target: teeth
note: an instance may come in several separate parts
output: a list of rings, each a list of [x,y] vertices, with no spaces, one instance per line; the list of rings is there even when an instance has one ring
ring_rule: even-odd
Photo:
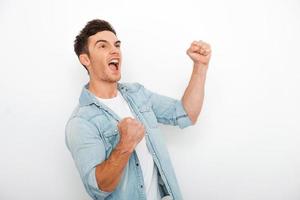
[[[116,59],[114,59],[110,61],[110,63],[115,64],[119,63],[118,62],[118,60]]]

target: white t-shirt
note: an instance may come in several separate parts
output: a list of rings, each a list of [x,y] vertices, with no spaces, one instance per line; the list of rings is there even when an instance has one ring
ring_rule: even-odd
[[[152,157],[147,147],[145,137],[144,137],[136,147],[135,150],[137,154],[143,174],[144,182],[146,191],[147,199],[152,200],[157,200],[161,199],[158,187],[158,175],[157,170]],[[105,104],[107,106],[112,110],[122,119],[126,117],[130,117],[134,118],[134,115],[132,114],[130,109],[126,101],[122,96],[118,90],[117,96],[109,99],[104,99],[97,97],[97,98],[100,102]]]

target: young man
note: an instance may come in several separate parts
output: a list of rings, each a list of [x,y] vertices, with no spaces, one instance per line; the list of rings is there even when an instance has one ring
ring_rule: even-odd
[[[87,70],[90,78],[89,83],[83,88],[78,105],[71,116],[66,126],[66,144],[71,153],[84,185],[89,195],[96,200],[110,199],[115,200],[156,200],[164,198],[179,200],[182,198],[167,150],[158,127],[158,123],[176,125],[182,128],[195,124],[203,103],[205,81],[211,53],[210,45],[201,41],[194,41],[187,51],[188,56],[193,60],[194,64],[191,78],[181,100],[177,100],[151,92],[138,83],[119,83],[121,76],[121,66],[122,58],[120,44],[115,31],[108,22],[96,19],[89,22],[87,24],[76,38],[74,48],[80,62]]]

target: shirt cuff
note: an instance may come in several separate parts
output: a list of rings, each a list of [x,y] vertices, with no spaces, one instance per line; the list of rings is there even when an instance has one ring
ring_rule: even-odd
[[[100,190],[100,188],[98,186],[95,174],[95,170],[96,168],[94,167],[89,175],[88,180],[88,186],[87,190],[89,193],[93,198],[94,199],[104,199],[112,193],[113,192],[107,192]]]
[[[178,126],[182,129],[184,128],[192,125],[192,122],[188,115],[184,109],[182,102],[183,101],[177,101],[176,106],[176,119]]]

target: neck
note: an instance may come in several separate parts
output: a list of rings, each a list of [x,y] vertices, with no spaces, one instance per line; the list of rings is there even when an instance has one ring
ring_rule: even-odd
[[[117,82],[98,81],[96,81],[90,80],[88,87],[88,90],[98,97],[106,99],[112,98],[116,96],[117,96]]]

